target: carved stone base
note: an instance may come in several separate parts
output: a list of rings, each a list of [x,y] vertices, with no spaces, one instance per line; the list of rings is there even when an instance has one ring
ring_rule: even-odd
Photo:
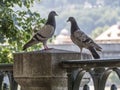
[[[79,53],[68,51],[53,49],[52,50],[38,51],[30,52],[26,52],[18,53],[14,54],[14,77],[15,79],[18,83],[21,86],[22,90],[66,90],[67,88],[67,80],[66,71],[60,67],[59,62],[60,62],[64,60],[71,60],[80,59],[80,53]]]

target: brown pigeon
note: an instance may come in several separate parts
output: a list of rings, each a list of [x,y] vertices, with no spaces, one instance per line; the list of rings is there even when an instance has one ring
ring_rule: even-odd
[[[99,59],[100,57],[98,53],[95,51],[100,51],[103,49],[97,44],[89,37],[82,31],[81,30],[77,24],[77,23],[74,17],[69,17],[67,21],[68,23],[70,20],[71,24],[71,39],[75,45],[76,44],[80,49],[80,53],[82,53],[82,49],[85,48],[89,50],[92,54],[95,59]]]
[[[23,50],[24,50],[31,46],[40,42],[43,43],[44,48],[45,50],[48,49],[47,42],[48,39],[52,37],[55,31],[56,25],[55,16],[57,16],[56,12],[55,11],[51,11],[48,16],[48,18],[46,24],[40,29],[42,30],[40,30],[36,33],[35,34],[31,39],[32,40],[30,40],[23,46]]]

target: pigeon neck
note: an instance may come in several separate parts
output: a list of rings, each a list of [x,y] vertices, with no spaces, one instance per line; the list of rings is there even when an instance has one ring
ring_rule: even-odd
[[[55,16],[49,15],[48,17],[48,21],[47,19],[46,25],[51,25],[55,28],[54,29],[56,28]]]
[[[79,28],[76,21],[72,21],[71,24],[71,33],[73,33],[77,30],[79,29]]]

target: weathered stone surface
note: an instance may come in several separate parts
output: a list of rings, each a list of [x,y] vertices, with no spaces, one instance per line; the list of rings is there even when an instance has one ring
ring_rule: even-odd
[[[80,59],[80,53],[69,51],[54,49],[50,50],[43,50],[39,51],[27,52],[15,53],[14,56],[14,77],[17,82],[21,85],[22,89],[23,90],[66,90],[67,86],[67,82],[66,71],[59,66],[59,62],[63,61],[64,60],[73,60]],[[83,58],[89,58],[90,56],[91,55],[83,54]]]

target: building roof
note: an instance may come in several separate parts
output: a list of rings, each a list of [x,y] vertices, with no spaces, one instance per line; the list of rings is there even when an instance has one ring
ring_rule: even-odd
[[[117,25],[112,25],[109,29],[104,32],[94,40],[96,40],[96,42],[101,43],[120,43],[120,24],[115,24]]]
[[[60,33],[53,42],[53,44],[68,44],[73,42],[71,40],[70,37],[68,30],[64,29],[63,30],[62,29]]]

